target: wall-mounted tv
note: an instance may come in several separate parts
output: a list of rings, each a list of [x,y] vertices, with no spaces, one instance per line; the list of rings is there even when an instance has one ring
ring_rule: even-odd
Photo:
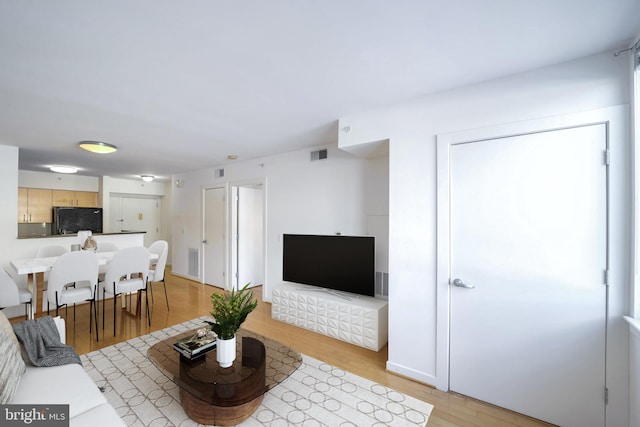
[[[369,296],[375,296],[375,238],[370,236],[311,235],[291,234],[283,234],[283,281],[312,285],[327,289]]]

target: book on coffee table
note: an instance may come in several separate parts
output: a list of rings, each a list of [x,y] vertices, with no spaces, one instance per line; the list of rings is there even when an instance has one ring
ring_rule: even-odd
[[[195,333],[179,340],[173,345],[174,349],[187,358],[190,359],[198,357],[215,348],[216,348],[216,335],[212,331],[202,328]]]

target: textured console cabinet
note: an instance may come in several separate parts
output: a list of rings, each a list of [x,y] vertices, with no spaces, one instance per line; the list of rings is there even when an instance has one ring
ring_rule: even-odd
[[[321,291],[317,288],[300,285],[282,284],[274,288],[272,294],[272,318],[373,350],[378,351],[387,343],[388,331],[388,302],[384,300],[363,296],[354,296],[349,300]]]

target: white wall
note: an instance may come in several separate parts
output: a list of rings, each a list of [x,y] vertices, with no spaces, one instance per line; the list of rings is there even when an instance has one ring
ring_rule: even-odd
[[[137,179],[122,179],[105,176],[102,177],[103,183],[103,190],[105,193],[146,195],[153,196],[164,196],[166,187],[166,184],[158,181],[147,182]]]
[[[27,171],[18,171],[18,183],[20,187],[43,188],[61,190],[88,191],[97,192],[99,189],[99,178],[94,177],[70,174],[50,173]]]
[[[440,134],[596,109],[629,103],[629,83],[628,62],[608,52],[578,60],[433,95],[390,108],[341,118],[339,126],[339,147],[353,147],[374,141],[389,140],[390,178],[389,200],[390,232],[389,358],[387,366],[390,370],[433,384],[445,381],[437,375],[436,244],[436,135]],[[614,250],[623,256],[616,260],[620,277],[628,270],[628,248],[622,243]],[[629,196],[625,193],[614,208],[616,212],[629,212]],[[624,300],[628,283],[620,283],[612,289],[618,300]],[[613,350],[620,360],[625,360],[626,342]],[[628,226],[628,218],[621,215],[613,219],[619,226]],[[616,342],[621,338],[618,327]],[[348,125],[350,132],[343,131]]]
[[[182,188],[173,188],[172,218],[174,250],[172,264],[173,272],[187,277],[188,260],[187,255],[188,248],[201,248],[202,232],[202,188],[238,183],[259,179],[265,181],[266,215],[266,277],[264,291],[265,299],[270,300],[270,290],[273,285],[282,282],[282,233],[300,233],[362,235],[367,234],[367,217],[370,213],[387,214],[387,203],[386,186],[381,182],[387,182],[386,160],[376,159],[369,161],[340,150],[333,146],[328,146],[328,160],[310,161],[310,149],[281,154],[260,159],[224,165],[225,178],[215,178],[214,172],[218,167],[186,174],[176,175],[173,179],[182,181]],[[366,179],[379,174],[385,174],[380,178],[369,181]],[[369,197],[376,197],[381,200],[371,201]],[[369,182],[380,184],[370,186]]]
[[[0,209],[0,258],[2,266],[6,268],[10,272],[9,260],[16,255],[17,225],[18,181],[18,148],[4,145],[0,145],[0,195],[3,201],[3,209]]]

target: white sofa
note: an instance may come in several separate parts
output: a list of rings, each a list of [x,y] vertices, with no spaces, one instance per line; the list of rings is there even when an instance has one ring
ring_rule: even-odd
[[[6,403],[13,404],[39,405],[52,404],[69,404],[70,426],[84,427],[89,426],[96,427],[100,426],[109,427],[126,425],[108,401],[80,364],[73,364],[51,367],[35,367],[26,362],[26,370],[20,379],[12,399]],[[53,318],[60,333],[61,341],[65,343],[65,326],[64,319]],[[4,314],[0,311],[0,323],[4,323],[6,332],[8,322]],[[5,354],[0,354],[0,364],[5,364]]]

